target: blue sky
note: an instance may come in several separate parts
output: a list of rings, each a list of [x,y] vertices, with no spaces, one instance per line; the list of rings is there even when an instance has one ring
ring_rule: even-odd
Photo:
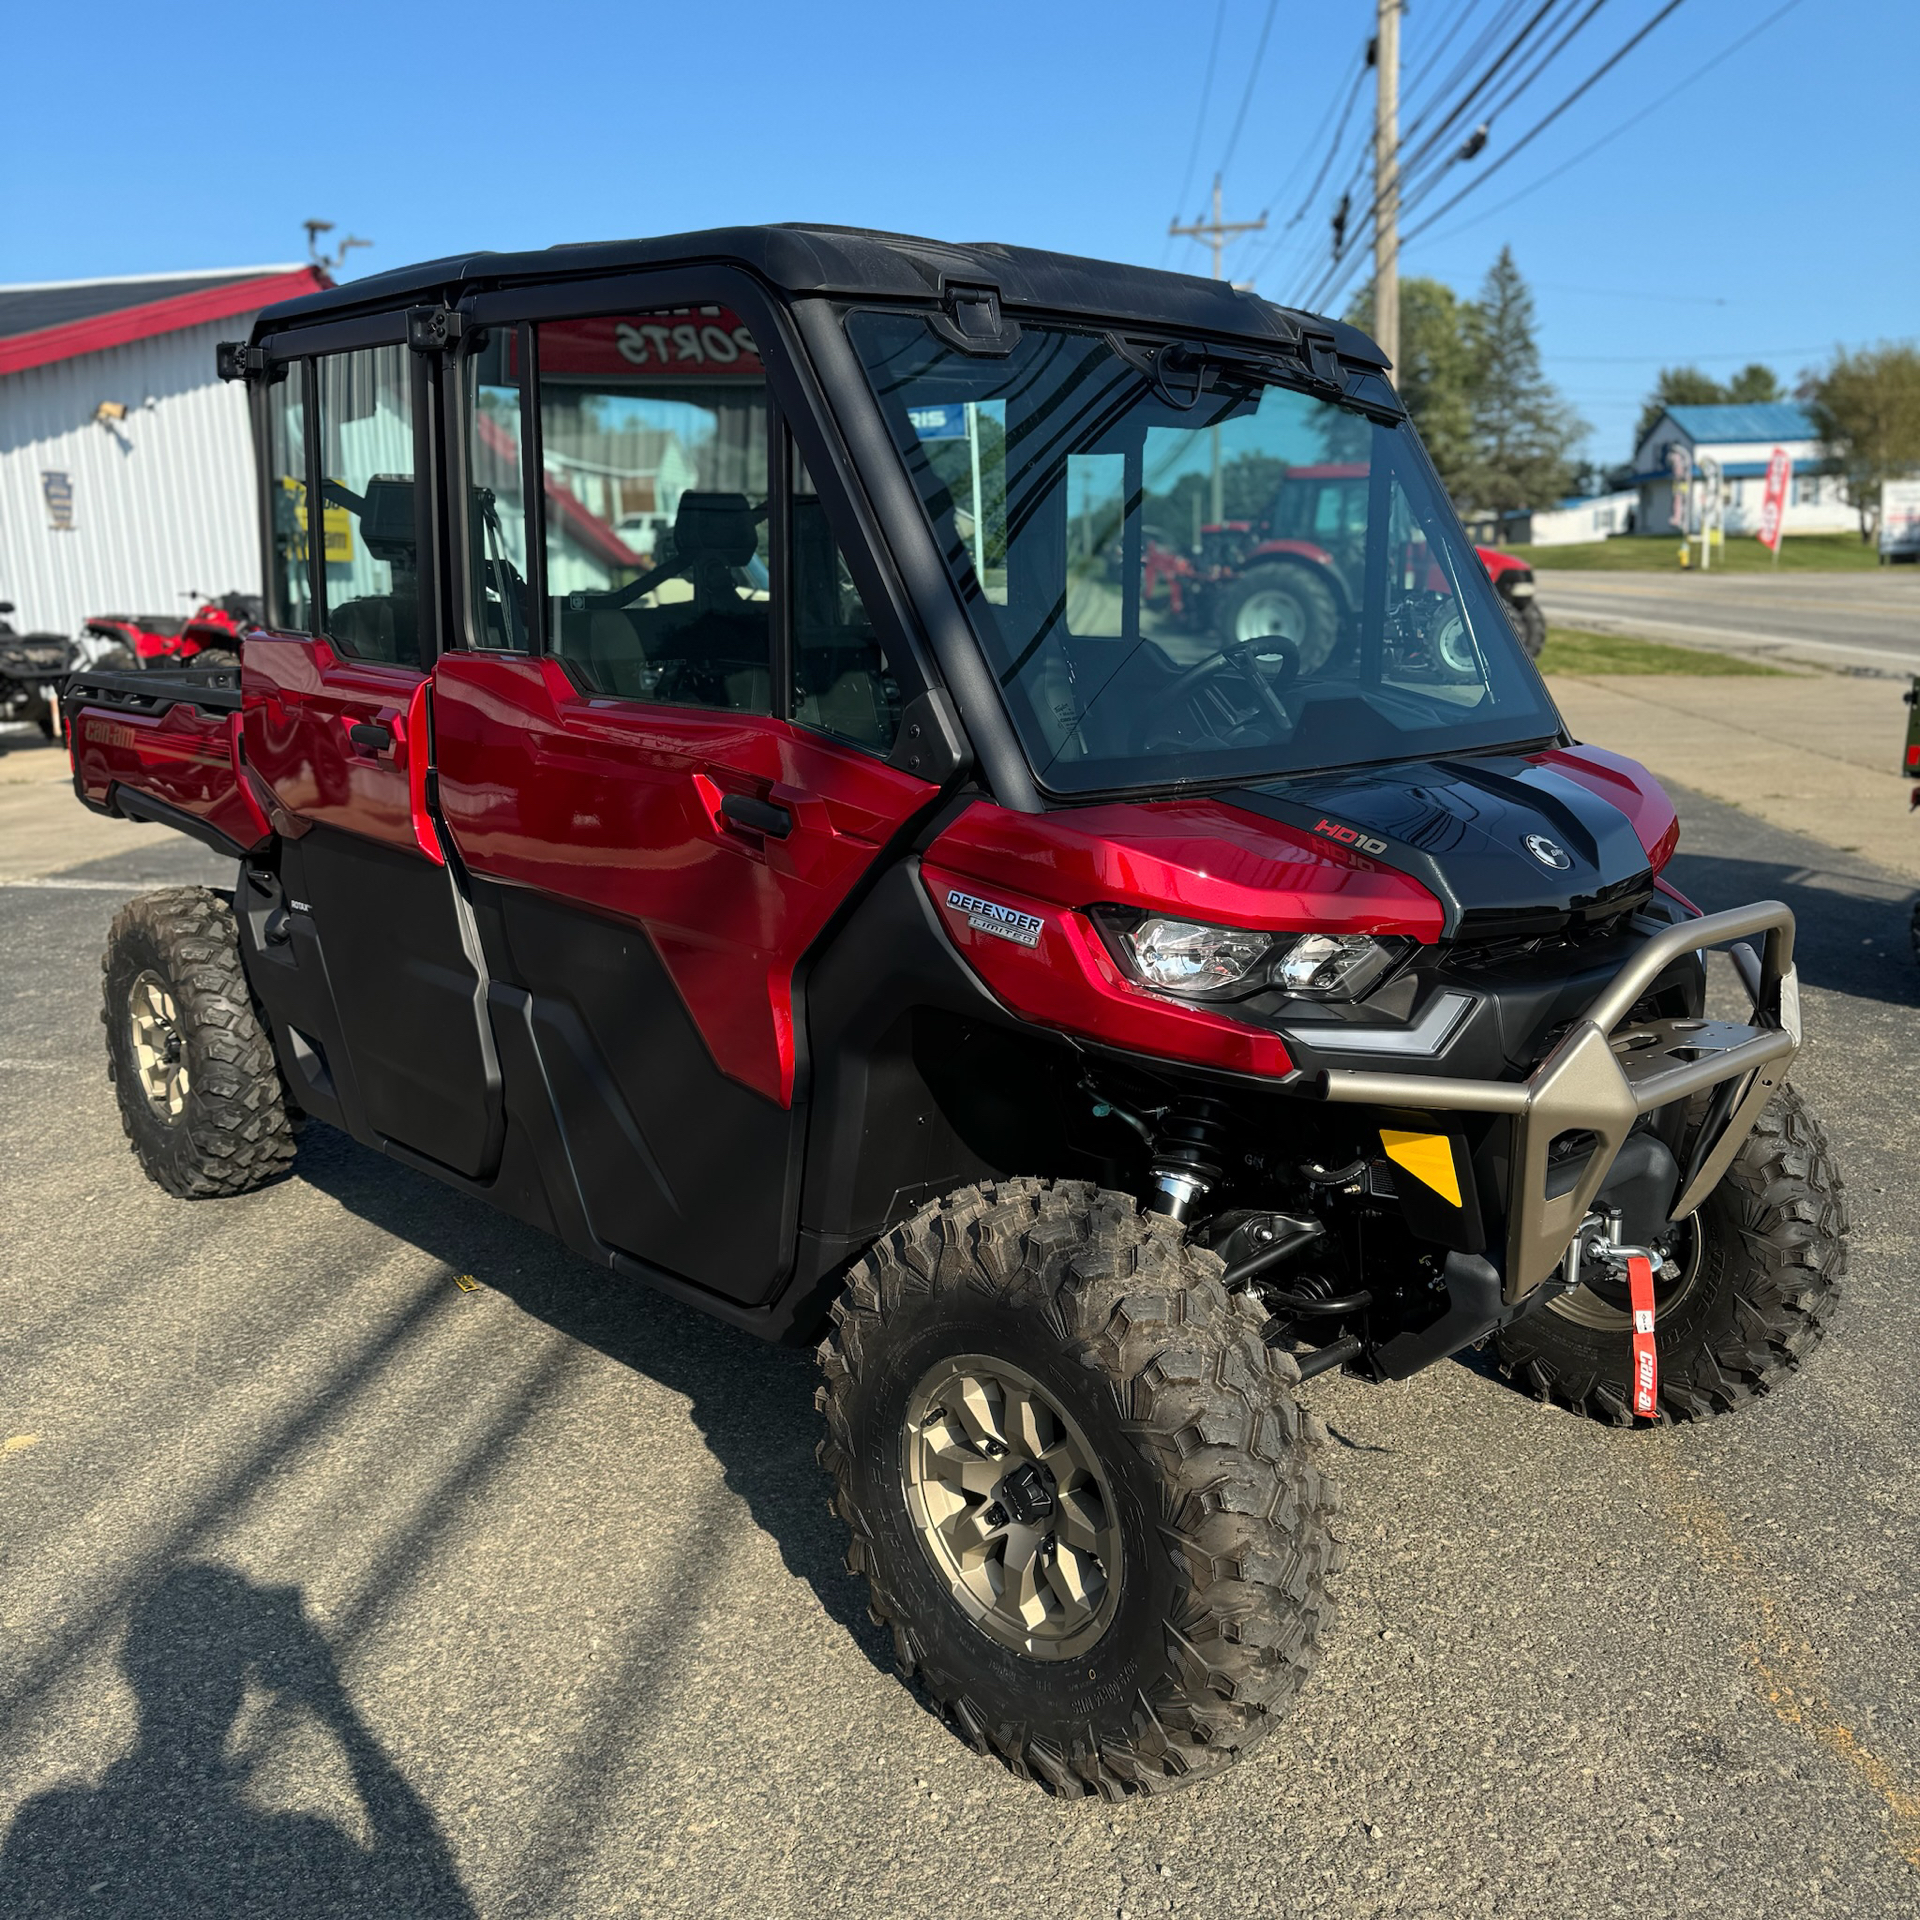
[[[377,242],[348,266],[360,273],[471,247],[513,248],[746,221],[801,219],[1017,242],[1205,271],[1203,250],[1165,237],[1170,216],[1196,213],[1247,102],[1225,177],[1228,215],[1289,218],[1320,155],[1311,144],[1372,26],[1371,0],[1277,0],[1263,65],[1246,88],[1269,0],[1227,0],[1210,98],[1200,112],[1217,2],[927,6],[847,4],[621,7],[567,0],[518,9],[480,0],[454,11],[335,0],[316,10],[106,4],[22,10],[10,23],[7,106],[0,118],[0,280],[44,280],[298,258],[303,217],[325,216]],[[1536,288],[1548,370],[1593,425],[1596,455],[1622,459],[1638,400],[1660,362],[1695,358],[1718,374],[1760,357],[1791,378],[1834,346],[1920,333],[1920,253],[1910,233],[1917,172],[1911,88],[1920,64],[1920,9],[1886,0],[1804,0],[1773,27],[1624,136],[1510,207],[1490,211],[1640,109],[1766,17],[1778,0],[1687,0],[1643,45],[1451,217],[1409,246],[1405,266],[1471,291],[1504,241]],[[1551,70],[1500,119],[1480,161],[1455,167],[1433,204],[1473,177],[1663,3],[1610,0]],[[1415,0],[1404,27],[1408,113],[1504,1]],[[1329,188],[1277,251],[1271,233],[1240,244],[1227,263],[1277,299],[1301,298],[1324,260]],[[1431,52],[1464,12],[1455,41],[1437,64]]]

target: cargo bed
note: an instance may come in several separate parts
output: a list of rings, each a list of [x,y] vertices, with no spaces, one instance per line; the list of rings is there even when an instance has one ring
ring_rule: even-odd
[[[184,831],[223,853],[239,857],[266,841],[271,830],[245,771],[240,733],[243,698],[238,664],[139,671],[86,671],[73,676],[63,698],[76,794],[92,810],[114,817],[151,821]]]

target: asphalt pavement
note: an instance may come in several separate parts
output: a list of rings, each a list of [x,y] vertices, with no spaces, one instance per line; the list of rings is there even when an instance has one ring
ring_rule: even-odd
[[[1857,1205],[1850,1301],[1829,1341],[1785,1392],[1710,1427],[1623,1434],[1532,1403],[1472,1355],[1390,1389],[1329,1377],[1306,1391],[1331,1424],[1350,1558],[1326,1655],[1293,1714],[1247,1762],[1210,1788],[1117,1806],[1055,1802],[964,1748],[891,1673],[814,1462],[813,1366],[590,1269],[547,1241],[316,1125],[288,1180],[240,1200],[183,1204],[147,1185],[125,1147],[101,1063],[97,953],[117,900],[150,884],[222,876],[219,863],[166,834],[0,895],[0,1913],[184,1916],[971,1915],[1912,1915],[1920,1905],[1920,1588],[1914,1579],[1920,1334],[1913,1248],[1920,1223],[1920,976],[1906,950],[1906,884],[1715,803],[1682,797],[1687,836],[1673,874],[1707,908],[1778,894],[1799,911],[1809,1045],[1796,1075],[1833,1130]]]
[[[1685,640],[1763,656],[1774,652],[1828,666],[1877,665],[1898,671],[1920,671],[1920,568],[1909,565],[1856,573],[1592,572],[1541,567],[1537,572],[1539,600],[1553,624],[1631,632],[1655,639]]]

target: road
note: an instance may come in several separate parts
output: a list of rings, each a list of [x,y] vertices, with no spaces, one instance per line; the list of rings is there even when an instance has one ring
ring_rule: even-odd
[[[1775,651],[1825,665],[1876,665],[1895,670],[1920,670],[1920,567],[1899,567],[1860,573],[1713,574],[1589,572],[1543,568],[1537,572],[1539,598],[1552,623],[1635,632],[1656,639],[1686,639],[1763,655]]]
[[[963,1748],[891,1673],[814,1466],[813,1366],[592,1271],[547,1241],[318,1126],[280,1187],[231,1202],[179,1204],[144,1182],[125,1148],[100,1063],[97,952],[117,899],[153,882],[220,877],[218,862],[159,832],[0,892],[0,1909],[17,1920],[77,1912],[167,1920],[326,1916],[1110,1916],[1143,1914],[1909,1916],[1920,1906],[1920,1591],[1914,1580],[1920,1328],[1913,1249],[1920,1234],[1920,979],[1905,952],[1905,885],[1713,803],[1688,799],[1678,882],[1709,908],[1777,893],[1800,911],[1810,1047],[1796,1076],[1826,1113],[1857,1200],[1851,1306],[1791,1389],[1732,1420],[1688,1431],[1604,1431],[1514,1394],[1473,1357],[1392,1389],[1331,1377],[1307,1390],[1331,1424],[1350,1558],[1324,1660],[1292,1716],[1249,1761],[1210,1789],[1119,1806],[1056,1803]]]

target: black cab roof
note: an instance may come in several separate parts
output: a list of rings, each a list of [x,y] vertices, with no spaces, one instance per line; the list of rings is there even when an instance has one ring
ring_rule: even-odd
[[[1346,323],[1283,308],[1222,281],[1000,243],[949,243],[913,236],[831,226],[763,225],[618,241],[566,244],[535,251],[454,255],[372,276],[264,309],[255,324],[255,339],[292,325],[424,303],[456,304],[469,293],[665,267],[714,263],[745,270],[784,294],[925,302],[941,300],[952,286],[993,287],[1006,308],[1117,319],[1176,331],[1294,343],[1306,329],[1331,337],[1342,358],[1383,367],[1386,360],[1372,340]]]

